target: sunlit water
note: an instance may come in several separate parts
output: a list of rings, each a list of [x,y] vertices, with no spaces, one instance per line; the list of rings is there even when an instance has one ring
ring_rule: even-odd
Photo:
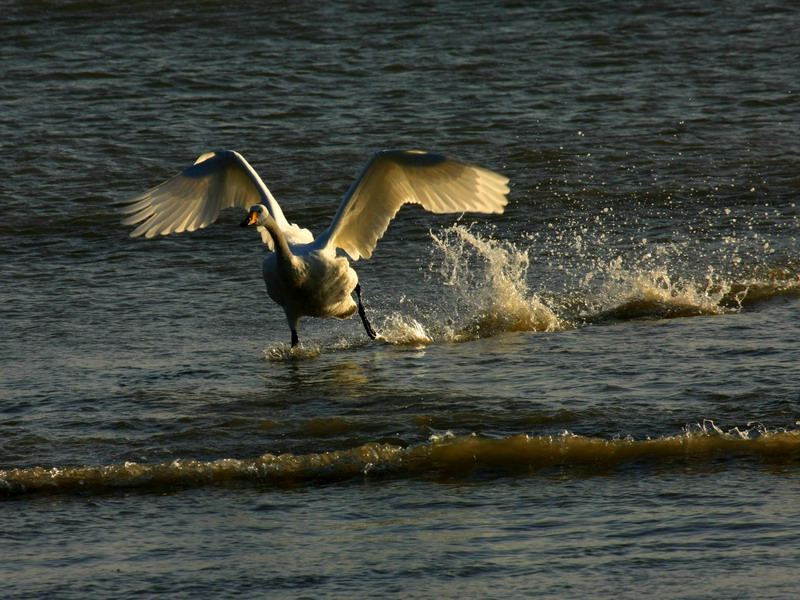
[[[3,14],[0,89],[0,245],[2,293],[0,460],[3,595],[9,598],[166,597],[792,598],[797,590],[800,434],[800,236],[797,60],[799,13],[793,3],[717,5],[698,3],[384,3],[379,6],[230,3],[38,2],[12,4]],[[259,274],[264,250],[232,213],[202,232],[153,240],[131,239],[113,208],[220,146],[239,150],[253,163],[292,220],[319,233],[368,155],[385,147],[421,148],[450,154],[508,175],[513,187],[504,215],[428,215],[416,207],[403,208],[370,260],[356,263],[377,341],[367,339],[359,321],[303,321],[300,347],[292,349],[282,311],[268,300]]]

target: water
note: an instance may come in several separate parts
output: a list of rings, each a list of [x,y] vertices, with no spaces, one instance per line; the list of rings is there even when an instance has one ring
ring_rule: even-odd
[[[290,597],[790,598],[796,595],[800,397],[800,252],[797,7],[789,1],[715,4],[695,2],[385,3],[367,8],[342,4],[207,2],[12,2],[3,7],[0,73],[0,244],[2,293],[0,475],[3,593],[7,598]],[[131,239],[112,207],[178,172],[202,153],[223,146],[245,154],[294,221],[319,233],[368,155],[384,147],[440,151],[504,173],[513,181],[508,210],[501,216],[431,216],[414,207],[403,208],[370,260],[357,263],[368,312],[382,340],[368,341],[358,321],[304,321],[301,348],[292,352],[282,311],[269,301],[259,277],[263,248],[229,213],[208,230],[155,240]]]

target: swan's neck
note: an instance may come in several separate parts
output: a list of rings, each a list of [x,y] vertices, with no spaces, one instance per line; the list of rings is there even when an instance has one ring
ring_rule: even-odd
[[[263,227],[272,239],[274,252],[278,255],[278,259],[292,263],[293,255],[287,241],[286,237],[273,218],[269,217],[260,225]]]

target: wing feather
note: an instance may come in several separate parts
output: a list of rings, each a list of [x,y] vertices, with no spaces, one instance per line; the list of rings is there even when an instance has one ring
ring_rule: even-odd
[[[264,203],[281,228],[290,228],[279,206],[254,170],[241,155],[234,151],[222,150],[201,155],[194,164],[167,181],[125,202],[119,212],[130,215],[121,222],[125,225],[138,225],[130,235],[134,237],[141,235],[149,238],[155,236],[194,230],[206,227],[218,219],[221,212],[227,208],[238,207],[246,209],[255,204]]]
[[[508,178],[494,172],[440,155],[415,151],[384,151],[376,153],[362,170],[343,200],[329,228],[317,240],[323,246],[343,249],[354,260],[370,257],[378,241],[382,237],[391,221],[403,204],[415,203],[434,213],[472,212],[489,213],[502,213],[507,202]]]

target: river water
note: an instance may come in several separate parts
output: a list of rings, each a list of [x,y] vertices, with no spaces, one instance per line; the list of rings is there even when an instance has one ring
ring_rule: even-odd
[[[6,598],[255,598],[792,598],[798,593],[800,499],[800,86],[800,10],[794,2],[606,1],[351,3],[9,1],[0,20],[0,238],[2,314],[0,344],[0,573]],[[504,215],[431,215],[414,206],[402,209],[369,261],[355,263],[378,340],[368,340],[358,320],[305,320],[299,350],[291,351],[283,312],[266,296],[259,266],[266,250],[233,210],[208,230],[156,239],[130,238],[116,211],[118,203],[163,181],[214,148],[235,148],[253,164],[293,221],[320,233],[367,157],[382,148],[418,148],[455,156],[511,177],[510,202]]]

